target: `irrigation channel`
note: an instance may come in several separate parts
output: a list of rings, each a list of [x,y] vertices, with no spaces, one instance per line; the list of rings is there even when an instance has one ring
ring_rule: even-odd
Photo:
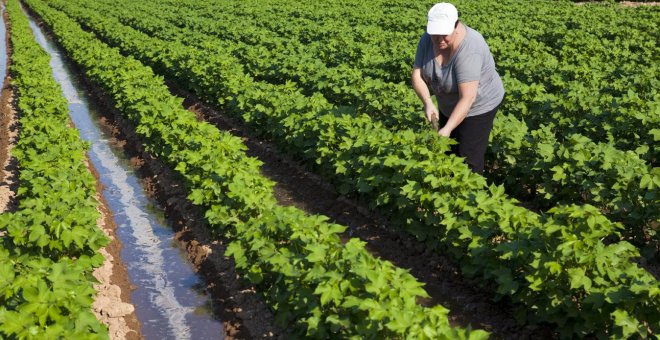
[[[194,273],[191,265],[185,258],[184,251],[177,246],[172,229],[168,227],[163,211],[152,198],[148,196],[123,152],[110,144],[110,135],[99,126],[99,110],[93,99],[89,96],[72,69],[64,60],[63,53],[51,38],[45,35],[32,17],[28,16],[32,30],[38,42],[51,56],[51,65],[55,79],[61,86],[69,105],[70,117],[84,140],[92,143],[88,155],[104,187],[102,194],[107,202],[117,226],[116,233],[122,244],[121,259],[127,266],[129,279],[136,288],[130,293],[137,317],[141,324],[141,332],[146,339],[211,339],[222,338],[222,322],[213,316],[210,299],[206,295],[204,282]]]

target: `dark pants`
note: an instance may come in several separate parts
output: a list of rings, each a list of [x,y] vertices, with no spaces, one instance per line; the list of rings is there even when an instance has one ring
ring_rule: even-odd
[[[483,114],[465,118],[458,127],[453,130],[450,137],[459,143],[452,146],[451,152],[458,156],[463,157],[470,168],[474,173],[482,174],[484,170],[484,159],[486,150],[488,145],[489,135],[492,129],[495,115],[499,108],[499,104],[495,109]],[[448,119],[441,113],[439,119],[441,128],[447,123]]]

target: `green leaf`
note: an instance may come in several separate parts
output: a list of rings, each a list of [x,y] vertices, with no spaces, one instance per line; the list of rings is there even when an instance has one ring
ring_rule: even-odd
[[[234,241],[229,244],[225,252],[225,256],[229,257],[233,257],[237,267],[240,268],[247,268],[247,260],[243,249],[241,245],[238,241]]]
[[[592,285],[592,281],[585,274],[585,270],[582,268],[572,268],[567,270],[570,278],[570,289],[576,289],[582,287],[586,290],[590,290]]]
[[[623,338],[628,338],[636,333],[640,327],[640,323],[635,319],[629,315],[627,311],[618,309],[612,313],[613,318],[614,316],[614,321],[617,326],[621,327],[622,331]]]
[[[313,263],[316,262],[321,262],[325,260],[326,258],[326,254],[327,246],[320,244],[310,244],[305,247],[306,250],[310,251],[306,258],[309,261]]]

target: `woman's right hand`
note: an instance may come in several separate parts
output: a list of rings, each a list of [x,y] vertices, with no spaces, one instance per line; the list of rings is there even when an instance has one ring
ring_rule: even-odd
[[[412,84],[415,91],[418,96],[422,102],[424,106],[425,114],[428,121],[432,123],[439,119],[439,115],[438,110],[436,106],[433,102],[426,83],[424,81],[421,74],[421,69],[418,67],[414,67],[412,72],[411,79]]]
[[[426,117],[429,122],[432,122],[433,119],[438,120],[439,118],[438,110],[434,103],[430,102],[430,103],[425,104],[425,111]]]

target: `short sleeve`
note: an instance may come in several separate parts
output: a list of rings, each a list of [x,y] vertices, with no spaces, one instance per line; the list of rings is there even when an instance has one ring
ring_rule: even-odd
[[[462,56],[457,62],[455,66],[455,71],[457,83],[459,84],[477,80],[480,80],[481,76],[481,72],[483,63],[483,56],[477,53],[473,53],[466,56]]]
[[[425,59],[427,52],[427,51],[429,44],[430,37],[428,34],[424,33],[419,40],[416,52],[415,61],[413,67],[416,68],[422,68],[425,63]]]

